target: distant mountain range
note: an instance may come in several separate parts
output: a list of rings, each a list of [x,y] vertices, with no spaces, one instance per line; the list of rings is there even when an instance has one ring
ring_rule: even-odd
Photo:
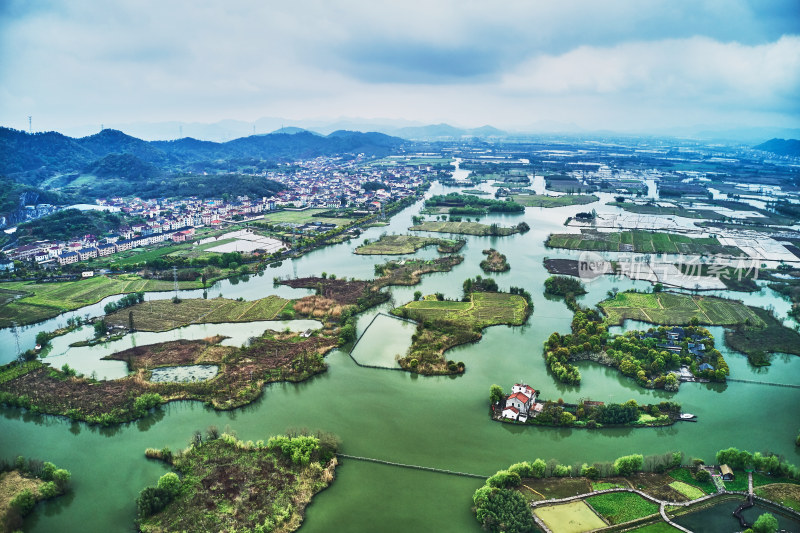
[[[229,162],[227,170],[233,170],[243,162],[279,162],[330,155],[357,154],[362,153],[373,156],[387,155],[404,143],[403,139],[373,132],[336,131],[324,136],[297,128],[287,129],[293,132],[253,135],[222,143],[186,138],[170,141],[145,141],[110,128],[88,137],[74,138],[53,132],[31,134],[7,128],[0,128],[0,175],[10,176],[28,184],[37,185],[54,175],[72,173],[89,174],[99,176],[112,175],[134,179],[149,178],[165,172],[192,170],[197,171],[206,166],[219,170],[220,162]]]
[[[784,139],[774,138],[770,140],[754,147],[756,149],[773,153],[778,155],[796,157],[800,157],[800,140],[792,139]]]

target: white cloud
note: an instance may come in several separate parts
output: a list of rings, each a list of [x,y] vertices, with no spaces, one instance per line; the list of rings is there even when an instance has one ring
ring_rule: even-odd
[[[786,36],[775,42],[760,45],[748,46],[737,43],[721,43],[704,37],[654,42],[635,42],[600,48],[583,46],[561,55],[533,57],[504,77],[502,84],[505,90],[515,94],[542,95],[614,95],[630,97],[704,102],[716,105],[736,105],[746,108],[770,108],[777,105],[796,107],[800,96],[800,36]]]

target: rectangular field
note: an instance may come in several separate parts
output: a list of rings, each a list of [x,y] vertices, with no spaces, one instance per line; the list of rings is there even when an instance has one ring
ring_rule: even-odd
[[[695,255],[712,255],[717,254],[729,256],[746,255],[739,247],[722,245],[718,239],[711,237],[691,237],[677,234],[636,230],[631,231],[613,232],[584,231],[579,234],[551,234],[548,238],[546,245],[553,248],[561,248],[577,250],[612,251],[632,251],[638,253],[665,253]]]
[[[608,526],[583,500],[558,505],[542,507],[538,507],[534,510],[534,514],[542,520],[553,533],[583,533]]]
[[[612,493],[601,494],[587,498],[586,502],[597,512],[613,524],[619,524],[654,514],[659,512],[659,506],[649,501],[634,493],[624,492]]]
[[[300,211],[284,211],[272,212],[264,214],[264,221],[270,223],[280,223],[284,222],[289,223],[303,224],[313,222],[331,223],[340,226],[348,223],[354,220],[353,218],[340,218],[314,217],[313,214],[328,211],[330,209],[320,208],[315,209],[308,209]]]

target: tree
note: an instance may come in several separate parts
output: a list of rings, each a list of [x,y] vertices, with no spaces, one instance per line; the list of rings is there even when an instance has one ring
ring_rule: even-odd
[[[494,384],[490,388],[490,400],[492,404],[502,401],[505,395],[503,390],[501,386]]]
[[[50,340],[48,333],[45,331],[41,331],[37,333],[36,338],[36,344],[42,346],[40,347],[44,347],[49,344]]]
[[[545,461],[539,458],[537,458],[531,465],[532,476],[536,478],[543,478],[545,474],[547,465]]]
[[[19,515],[24,517],[32,511],[35,505],[36,501],[31,490],[25,489],[18,494],[10,503],[10,505]]]
[[[476,506],[476,517],[484,530],[494,533],[524,533],[532,530],[532,515],[527,502],[519,491],[507,489],[493,489],[485,486],[477,490],[474,499]]]
[[[711,480],[711,476],[709,472],[707,470],[703,469],[699,469],[695,475],[695,477],[698,481],[703,482],[707,482]]]
[[[765,513],[760,515],[753,525],[752,530],[756,533],[773,533],[777,530],[779,525],[777,520],[771,513]]]
[[[634,455],[623,456],[615,460],[614,465],[614,472],[623,476],[628,476],[641,469],[643,464],[643,456],[640,454],[632,454]]]
[[[53,480],[60,490],[64,491],[71,478],[71,474],[68,470],[64,469],[57,469],[53,474]]]
[[[181,484],[180,478],[174,472],[170,472],[165,474],[158,480],[157,487],[165,491],[173,498],[178,492],[180,490]]]
[[[95,322],[93,328],[94,326],[94,334],[96,338],[103,336],[107,330],[106,325],[103,319],[102,319]]]
[[[414,301],[418,301],[420,300],[422,296],[422,292],[418,290],[414,292]]]

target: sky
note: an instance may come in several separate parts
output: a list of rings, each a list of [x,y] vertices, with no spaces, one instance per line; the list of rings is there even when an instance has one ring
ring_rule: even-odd
[[[476,127],[488,124],[511,131],[556,130],[564,127],[644,133],[694,125],[800,127],[800,0],[502,1],[437,0],[369,1],[303,0],[292,1],[122,0],[0,0],[0,125],[28,130],[28,115],[33,117],[33,131],[61,130],[87,125],[174,121],[210,123],[226,119],[252,122],[264,116],[294,120],[379,119]]]

